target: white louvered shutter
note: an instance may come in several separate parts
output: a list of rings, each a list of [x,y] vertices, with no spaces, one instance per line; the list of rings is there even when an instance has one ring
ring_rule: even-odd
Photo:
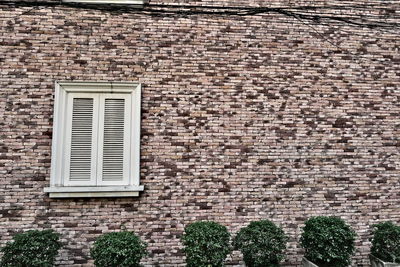
[[[97,109],[98,101],[95,97],[88,97],[83,94],[73,94],[69,99],[70,103],[68,112],[69,114],[67,125],[67,130],[69,134],[66,141],[69,148],[66,157],[67,161],[65,170],[67,178],[66,185],[80,185],[82,186],[95,185],[96,181],[95,176],[96,176],[95,163],[93,159],[97,153],[95,145],[97,134],[96,132],[98,116],[95,114]]]
[[[89,98],[73,98],[73,104],[71,138],[70,169],[69,167],[70,175],[70,181],[90,181],[91,177],[91,164],[92,144],[92,140],[93,132],[92,134],[93,122],[93,99]]]
[[[99,115],[104,119],[99,125],[103,125],[103,130],[100,134],[99,142],[100,146],[99,155],[100,160],[98,169],[99,175],[98,180],[98,184],[103,185],[121,185],[127,183],[128,175],[128,169],[129,137],[127,115],[130,109],[127,96],[121,95],[105,95],[100,99],[101,107],[103,112]]]

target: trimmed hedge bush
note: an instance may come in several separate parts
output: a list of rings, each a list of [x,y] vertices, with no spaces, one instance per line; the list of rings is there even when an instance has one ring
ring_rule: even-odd
[[[59,250],[62,246],[59,240],[60,235],[52,230],[30,230],[23,233],[16,234],[13,238],[13,242],[9,242],[0,250],[3,254],[0,264],[0,266],[7,267],[46,267],[53,266]]]
[[[225,259],[231,250],[230,245],[230,235],[226,227],[211,221],[200,221],[188,225],[185,229],[182,239],[184,246],[184,251],[186,255],[186,262],[188,267],[218,267],[222,266]]]
[[[252,267],[279,266],[279,262],[284,258],[284,252],[288,238],[285,235],[282,229],[277,226],[272,222],[268,220],[252,221],[248,226],[241,229],[234,239],[233,244],[235,249],[238,249],[242,252],[244,261],[248,267]]]
[[[112,267],[116,266],[121,267],[137,267],[141,266],[140,261],[143,257],[147,255],[147,246],[145,242],[141,241],[139,237],[132,232],[126,231],[121,232],[116,232],[108,233],[104,234],[97,238],[90,252],[91,256],[94,260],[95,266],[102,267]]]
[[[382,260],[387,262],[391,262],[400,263],[400,226],[395,225],[391,222],[385,222],[373,225],[373,237],[371,241],[372,245],[371,252],[372,255]]]
[[[303,230],[304,231],[300,239],[301,245],[305,250],[305,256],[306,258],[319,266],[340,267],[349,266],[351,262],[351,256],[353,255],[355,248],[354,243],[356,235],[353,229],[341,219],[337,217],[316,216],[318,217],[312,217],[306,221]]]

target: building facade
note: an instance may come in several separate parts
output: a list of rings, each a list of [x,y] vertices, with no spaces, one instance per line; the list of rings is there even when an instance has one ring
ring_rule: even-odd
[[[400,138],[400,100],[399,7],[396,1],[351,1],[216,1],[152,0],[142,6],[75,3],[39,0],[34,2],[1,1],[0,6],[0,178],[0,241],[3,246],[15,233],[30,229],[53,229],[61,234],[65,245],[57,259],[60,266],[92,266],[88,251],[94,240],[102,233],[124,229],[134,231],[147,243],[150,254],[142,263],[147,266],[185,266],[180,237],[186,224],[200,220],[214,220],[226,226],[233,234],[253,220],[269,219],[281,226],[290,237],[284,266],[295,266],[300,263],[303,252],[298,243],[305,219],[317,215],[336,215],[346,220],[357,232],[356,253],[353,259],[354,266],[368,266],[370,225],[388,220],[400,223]],[[56,101],[57,87],[72,88],[78,85],[82,99],[97,99],[99,110],[81,118],[96,125],[107,125],[104,121],[93,122],[95,114],[107,112],[99,95],[126,94],[121,84],[127,84],[137,96],[124,105],[133,109],[119,114],[134,114],[124,119],[131,122],[129,136],[128,167],[136,178],[119,184],[111,175],[109,180],[83,182],[89,191],[75,193],[83,178],[66,178],[61,174],[66,162],[65,150],[55,148],[61,141],[69,149],[68,136],[56,136],[55,131],[66,133],[73,125],[72,110]],[[235,252],[227,259],[227,265],[238,266],[242,264],[239,253]],[[102,150],[91,155],[92,160],[104,154],[108,146],[100,142],[92,146]],[[69,120],[71,125],[56,131],[55,120],[59,125]],[[89,165],[96,170],[107,164],[103,161]],[[107,186],[120,188],[107,189],[108,195],[97,190]],[[53,174],[57,159],[63,167]],[[84,162],[75,167],[83,174]],[[64,185],[73,188],[57,194]],[[119,143],[126,150],[127,143]]]

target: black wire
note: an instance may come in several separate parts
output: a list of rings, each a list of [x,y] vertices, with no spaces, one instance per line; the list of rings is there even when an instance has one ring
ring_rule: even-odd
[[[275,7],[271,8],[266,7],[246,6],[248,7],[240,6],[228,6],[206,5],[192,5],[180,4],[176,5],[168,4],[146,4],[145,7],[153,7],[175,9],[187,8],[194,9],[192,8],[210,9],[239,10],[270,9],[276,10],[283,9],[309,10],[326,9],[345,9],[364,8],[368,8],[382,6],[386,7],[389,5],[399,5],[399,2],[396,0],[391,3],[390,1],[380,2],[374,2],[377,4],[370,4],[373,2],[369,0],[369,4],[336,5],[322,6],[318,5],[294,6]],[[81,2],[64,2],[63,0],[57,1],[37,1],[21,0],[17,1],[7,0],[0,0],[0,4],[6,5],[19,6],[61,6],[59,5],[68,6],[83,6],[102,9],[104,9],[100,7],[108,7],[106,8],[115,7],[119,6],[130,10],[129,5],[99,4],[93,4]]]
[[[367,9],[375,8],[376,10],[380,6],[386,6],[390,5],[390,1],[380,2],[375,2],[380,4],[371,4],[341,5],[319,6],[297,6],[275,7],[254,7],[232,6],[196,5],[192,5],[150,4],[146,4],[144,9],[140,9],[133,7],[130,5],[102,4],[93,4],[81,2],[64,2],[61,0],[59,2],[53,1],[32,1],[22,0],[18,1],[4,0],[0,0],[0,5],[21,6],[46,6],[50,7],[55,6],[66,6],[105,10],[126,10],[135,11],[146,10],[146,8],[156,8],[179,9],[199,9],[203,10],[207,9],[222,10],[238,10],[245,11],[243,10],[256,11],[272,11],[276,12],[280,10],[311,10],[334,9],[349,9],[353,10],[359,8],[369,8]],[[387,8],[379,8],[381,10],[391,10]],[[392,3],[395,5],[395,3],[400,4],[397,0]]]
[[[284,22],[293,24],[293,22],[300,23],[308,27],[320,37],[324,41],[328,43],[343,53],[351,56],[352,60],[368,60],[371,58],[364,58],[359,54],[342,47],[335,43],[331,37],[324,36],[315,26],[327,27],[354,27],[355,26],[373,28],[385,33],[396,34],[387,30],[397,27],[397,24],[385,24],[379,21],[372,21],[365,20],[369,23],[362,23],[353,20],[360,19],[360,17],[336,16],[329,16],[326,14],[321,15],[309,12],[319,12],[319,8],[326,9],[340,8],[345,9],[350,8],[350,6],[332,6],[310,7],[306,6],[300,7],[280,7],[276,8],[260,7],[255,8],[251,7],[228,7],[173,5],[146,5],[144,9],[133,8],[126,6],[100,5],[90,5],[78,3],[52,2],[26,2],[20,1],[16,2],[4,1],[0,1],[0,5],[12,6],[33,7],[19,15],[20,16],[28,14],[37,7],[41,7],[45,6],[50,7],[62,6],[83,9],[90,9],[122,12],[135,13],[141,13],[152,16],[165,16],[174,15],[178,16],[199,15],[203,14],[208,15],[224,15],[247,16],[261,15],[267,13],[273,13],[283,15],[287,17],[291,17],[293,21],[283,20],[279,20],[280,23]],[[313,24],[307,24],[301,20],[305,20]],[[336,33],[343,30],[336,28]],[[381,23],[380,25],[371,24],[372,23]],[[366,33],[361,36],[369,35]],[[361,6],[352,6],[354,8]]]
[[[61,6],[77,8],[123,12],[136,13],[142,13],[153,16],[174,15],[179,16],[202,15],[244,16],[249,16],[262,15],[268,13],[274,13],[308,21],[321,21],[337,22],[350,25],[356,27],[364,27],[372,29],[395,29],[400,28],[400,23],[392,22],[388,22],[387,19],[394,20],[397,19],[386,15],[382,17],[362,14],[338,14],[330,12],[323,12],[323,10],[332,10],[341,11],[349,9],[353,12],[359,9],[364,9],[369,8],[369,10],[379,7],[386,6],[393,3],[387,1],[383,2],[369,2],[369,4],[317,6],[271,7],[249,7],[227,6],[212,6],[182,5],[149,4],[142,8],[137,8],[127,5],[112,5],[106,4],[98,5],[72,2],[28,1],[8,1],[0,0],[0,5],[20,7],[32,7],[43,6],[52,7]],[[380,9],[378,10],[393,11],[393,9]]]

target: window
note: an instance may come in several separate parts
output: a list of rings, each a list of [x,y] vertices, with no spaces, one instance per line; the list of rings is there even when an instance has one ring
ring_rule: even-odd
[[[148,3],[148,0],[62,0],[65,2],[73,2],[91,4],[123,4],[132,5],[140,7]]]
[[[50,187],[45,188],[45,192],[49,192],[51,197],[101,197],[138,196],[143,187],[139,185],[140,143],[140,85],[136,83],[95,83],[73,82],[58,82],[56,86],[54,110],[54,117]]]

